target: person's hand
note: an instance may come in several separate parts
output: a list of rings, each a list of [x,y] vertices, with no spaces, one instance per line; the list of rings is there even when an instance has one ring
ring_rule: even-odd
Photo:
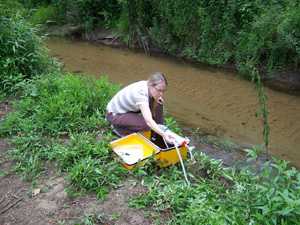
[[[173,135],[168,134],[164,134],[163,137],[167,143],[168,142],[170,144],[174,144],[175,141],[175,137],[171,136]]]

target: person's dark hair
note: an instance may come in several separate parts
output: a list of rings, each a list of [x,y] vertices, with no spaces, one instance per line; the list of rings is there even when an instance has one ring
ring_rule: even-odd
[[[148,79],[148,81],[149,85],[154,86],[155,86],[161,82],[163,81],[167,87],[168,85],[168,83],[166,78],[164,74],[160,72],[156,72],[152,74]]]

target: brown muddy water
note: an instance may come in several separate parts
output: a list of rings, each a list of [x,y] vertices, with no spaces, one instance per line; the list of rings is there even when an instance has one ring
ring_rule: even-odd
[[[237,143],[254,145],[262,144],[262,123],[256,116],[258,105],[257,95],[253,84],[240,78],[232,72],[205,66],[197,66],[167,57],[155,56],[148,56],[141,53],[78,41],[74,41],[58,38],[47,39],[47,45],[50,50],[50,54],[61,60],[64,64],[67,71],[91,74],[97,77],[106,74],[112,82],[125,85],[138,80],[145,79],[153,72],[160,71],[166,74],[169,82],[169,86],[165,97],[167,111],[185,126],[199,129],[205,132],[230,139]],[[268,99],[270,131],[270,151],[276,156],[290,161],[300,169],[300,97],[293,96],[271,90],[266,88]]]

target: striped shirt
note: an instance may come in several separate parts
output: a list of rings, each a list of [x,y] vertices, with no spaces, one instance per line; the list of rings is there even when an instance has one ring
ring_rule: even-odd
[[[127,86],[120,90],[110,101],[107,106],[107,112],[115,113],[116,114],[120,114],[130,112],[136,112],[140,111],[140,104],[141,104],[145,103],[149,105],[149,97],[147,81],[138,81]]]

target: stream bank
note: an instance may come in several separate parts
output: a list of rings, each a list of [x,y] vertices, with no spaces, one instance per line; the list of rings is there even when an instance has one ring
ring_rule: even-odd
[[[88,41],[94,43],[98,43],[113,47],[120,48],[128,48],[129,46],[121,40],[120,36],[112,30],[101,28],[96,29],[93,31],[86,32],[83,26],[77,25],[66,24],[61,26],[51,26],[47,27],[45,32],[50,36],[65,37],[78,40]],[[262,72],[262,78],[265,85],[266,86],[274,90],[278,91],[292,95],[300,96],[300,71],[295,71],[287,69],[284,70],[267,74],[267,72]],[[139,46],[138,41],[133,45],[129,47],[134,50],[143,51],[147,54],[156,55],[164,55],[171,56],[155,46],[148,45],[143,47]],[[237,70],[233,64],[227,64],[217,68],[228,69],[237,73]],[[175,57],[196,65],[201,63],[194,61],[190,59],[183,58],[179,55],[170,57]]]
[[[257,115],[259,104],[254,84],[239,77],[234,73],[220,69],[204,66],[195,66],[177,59],[163,56],[148,56],[141,52],[131,51],[125,48],[112,48],[108,46],[83,41],[52,37],[46,42],[51,55],[59,59],[64,65],[65,71],[93,76],[97,78],[103,75],[107,75],[110,82],[126,85],[134,81],[145,79],[152,73],[158,70],[163,71],[167,76],[169,85],[168,90],[165,94],[167,112],[175,118],[183,127],[198,128],[204,133],[225,138],[241,144],[261,145],[263,143],[262,136],[262,122]],[[270,152],[278,157],[292,162],[296,165],[300,165],[300,153],[297,148],[300,144],[299,132],[300,128],[300,98],[265,88],[268,99],[270,134]]]

